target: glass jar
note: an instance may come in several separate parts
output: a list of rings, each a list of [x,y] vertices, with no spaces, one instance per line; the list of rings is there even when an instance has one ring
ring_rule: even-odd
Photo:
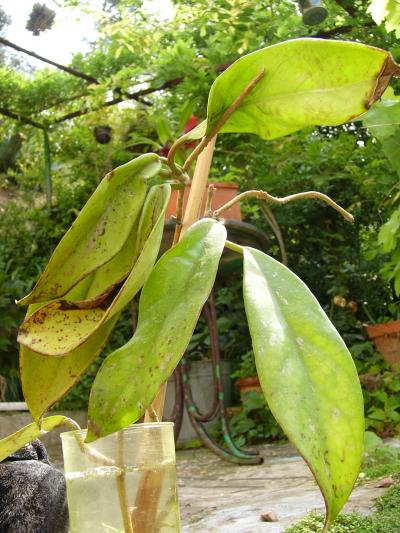
[[[75,431],[61,434],[67,491],[71,533],[180,533],[179,510],[176,483],[175,448],[172,423],[168,422],[136,424],[89,444],[83,443],[87,430]]]

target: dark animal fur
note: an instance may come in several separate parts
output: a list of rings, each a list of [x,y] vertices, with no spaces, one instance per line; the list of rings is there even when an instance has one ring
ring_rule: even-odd
[[[66,486],[63,474],[51,466],[45,447],[40,441],[36,440],[22,448],[0,463],[0,533],[68,533],[68,513],[66,499]]]

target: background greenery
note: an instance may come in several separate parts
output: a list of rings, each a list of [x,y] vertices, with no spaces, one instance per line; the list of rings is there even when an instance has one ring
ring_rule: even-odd
[[[88,53],[74,55],[70,66],[96,79],[93,83],[50,68],[32,69],[22,56],[3,46],[0,57],[0,108],[20,118],[0,117],[0,374],[9,378],[18,377],[18,350],[15,334],[25,312],[13,303],[30,289],[54,247],[104,173],[146,150],[166,152],[173,139],[180,135],[190,115],[205,116],[208,89],[220,70],[239,56],[286,39],[304,36],[357,40],[390,50],[396,59],[400,59],[399,37],[383,24],[377,25],[367,10],[369,2],[325,0],[330,16],[317,27],[305,27],[295,3],[289,0],[247,1],[244,7],[240,0],[175,0],[175,18],[161,22],[146,10],[146,1],[110,0],[103,2],[58,1],[67,9],[95,11],[98,36]],[[226,135],[219,137],[211,179],[238,183],[239,189],[260,188],[279,196],[305,190],[321,190],[352,212],[357,220],[352,226],[323,203],[307,201],[272,209],[282,233],[289,267],[307,283],[337,327],[352,352],[360,374],[373,375],[374,384],[364,388],[368,427],[388,436],[400,431],[400,379],[386,368],[366,337],[364,324],[398,317],[399,307],[392,275],[380,275],[394,259],[393,249],[383,248],[376,238],[383,224],[395,216],[400,194],[398,168],[389,161],[376,132],[360,122],[336,128],[311,128],[269,143],[250,135]],[[240,295],[241,276],[239,267],[219,278],[216,295],[222,356],[232,361],[234,372],[251,346]],[[253,396],[244,402],[242,413],[233,420],[234,435],[241,442],[280,437],[280,432],[260,397]],[[246,221],[265,231],[270,239],[270,254],[280,259],[280,247],[259,203],[251,200],[241,207]],[[70,394],[58,404],[63,408],[84,408],[92,379],[100,363],[100,357]],[[49,129],[52,164],[52,206],[47,205],[42,130],[29,125],[30,120]],[[200,321],[188,351],[194,359],[209,357],[209,341],[204,323]],[[126,341],[131,333],[131,316],[127,309],[104,353]],[[96,143],[94,127],[107,124],[113,129],[110,144]],[[0,34],[9,22],[5,13],[0,10]],[[18,398],[19,391],[13,380],[9,398]],[[72,120],[62,119],[83,109],[88,112]],[[111,101],[125,100],[124,105],[106,105]],[[149,94],[132,97],[144,88]],[[391,85],[399,93],[398,81]]]

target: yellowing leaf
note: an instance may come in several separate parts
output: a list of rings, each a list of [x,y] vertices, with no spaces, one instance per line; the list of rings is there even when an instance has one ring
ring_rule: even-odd
[[[100,327],[87,341],[64,357],[50,357],[39,354],[22,345],[20,349],[20,375],[24,397],[33,418],[38,422],[45,412],[75,384],[83,373],[99,354],[105,345],[112,330],[119,317],[118,313]],[[76,285],[68,294],[69,301],[80,300],[86,296],[91,283],[91,275]],[[28,306],[27,318],[42,307],[42,303]]]
[[[147,198],[139,221],[138,232],[136,238],[136,247],[131,250],[132,256],[137,258],[135,263],[128,277],[111,302],[107,299],[97,307],[86,308],[87,301],[82,302],[76,301],[59,301],[51,302],[35,312],[25,320],[19,331],[18,341],[29,349],[44,355],[64,355],[74,350],[88,339],[99,328],[109,319],[122,310],[141,288],[149,275],[157,257],[164,228],[165,211],[170,197],[170,185],[164,184],[152,188]]]
[[[31,293],[21,300],[19,304],[27,304],[45,302],[63,296],[82,279],[109,261],[121,250],[141,212],[147,189],[146,180],[160,169],[160,158],[155,154],[146,154],[118,168],[107,174],[83,208],[77,218],[58,245],[52,255],[45,269]]]
[[[40,427],[36,422],[34,422],[22,428],[16,432],[0,440],[0,462],[7,458],[7,457],[35,439],[41,437],[41,436],[59,426],[66,425],[72,425],[73,423],[69,418],[59,415],[51,416],[43,420]]]
[[[332,523],[347,500],[357,478],[363,454],[364,430],[363,397],[354,362],[344,343],[315,298],[301,280],[283,265],[259,251],[251,248],[244,248],[244,300],[254,351],[257,369],[264,395],[274,416],[290,440],[302,455],[312,471],[324,497],[327,509],[326,528]]]
[[[306,38],[283,42],[254,52],[239,59],[217,78],[210,90],[208,105],[207,134],[211,131],[223,114],[243,90],[261,71],[265,70],[265,74],[223,126],[220,132],[243,132],[254,133],[265,139],[271,139],[294,132],[306,126],[321,125],[336,125],[346,122],[363,113],[379,98],[394,73],[399,73],[399,66],[394,63],[390,54],[383,50],[354,42]]]

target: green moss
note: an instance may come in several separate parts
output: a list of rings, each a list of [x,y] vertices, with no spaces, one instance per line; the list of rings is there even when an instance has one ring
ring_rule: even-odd
[[[395,479],[400,476],[400,448],[397,448],[381,445],[374,448],[367,449],[364,459],[360,475],[360,480],[366,479],[364,480],[377,479],[383,477],[391,476]]]
[[[329,529],[329,533],[370,533],[370,518],[362,516],[356,513],[341,514],[335,522],[335,524]],[[321,532],[324,524],[324,515],[311,512],[307,515],[297,524],[285,530],[285,533],[306,533]]]
[[[187,442],[183,443],[177,444],[176,448],[180,450],[196,449],[204,446],[200,439],[196,438],[194,438]]]
[[[387,491],[385,495],[377,499],[375,503],[377,510],[372,516],[365,516],[355,513],[345,513],[340,515],[335,522],[329,529],[329,533],[398,533],[400,530],[400,483]],[[315,513],[309,513],[297,524],[285,530],[285,533],[308,533],[321,532],[324,522],[324,515]]]

